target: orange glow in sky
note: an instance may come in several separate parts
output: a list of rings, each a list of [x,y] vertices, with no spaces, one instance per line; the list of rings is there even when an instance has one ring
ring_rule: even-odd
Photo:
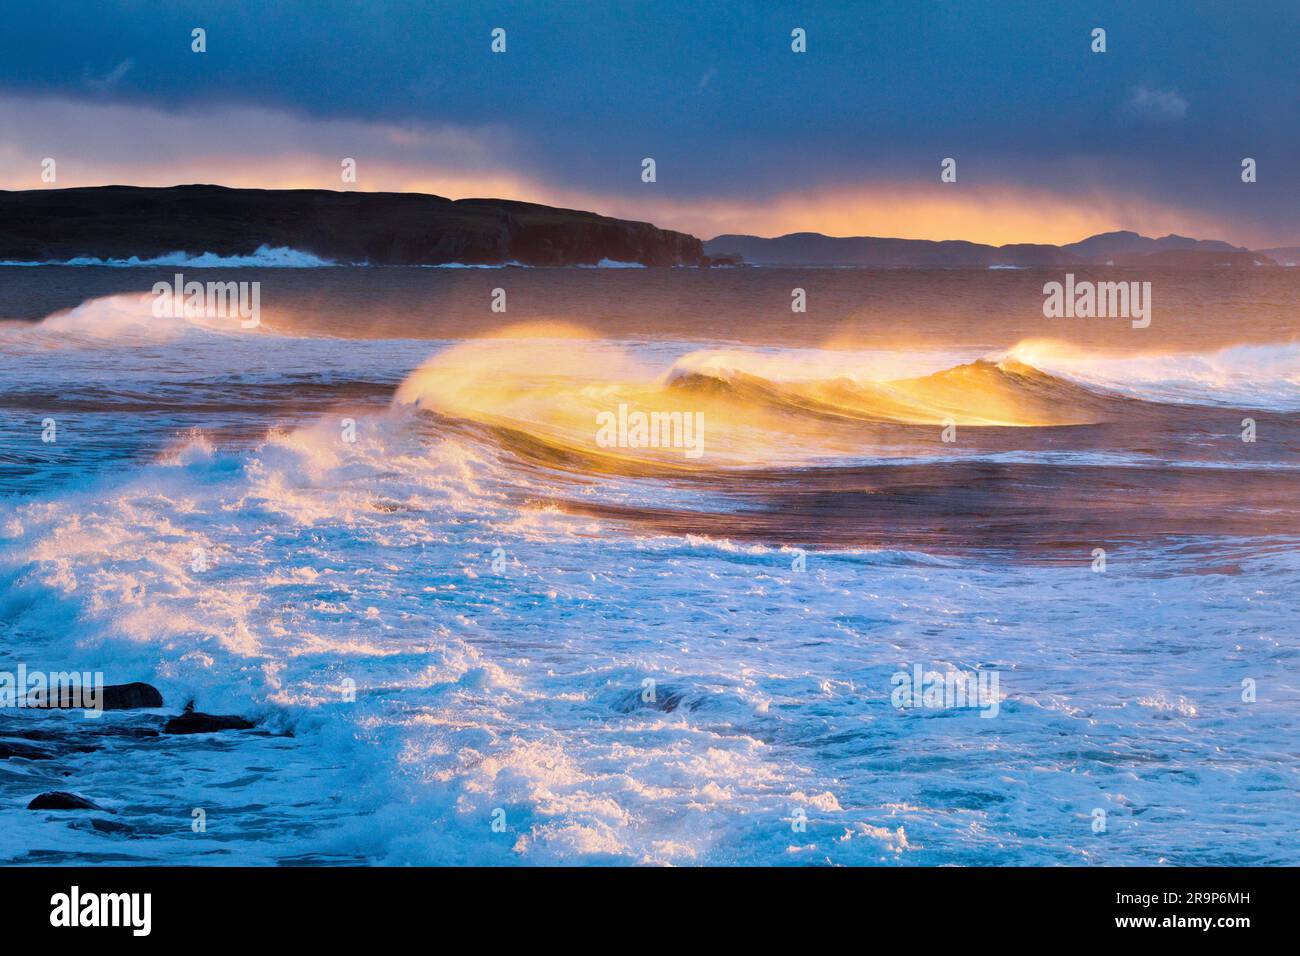
[[[17,101],[0,97],[0,178],[0,189],[28,189],[115,184],[151,186],[203,183],[255,188],[302,188],[424,192],[455,198],[479,197],[524,200],[649,222],[707,239],[726,232],[771,236],[807,230],[837,236],[874,236],[990,243],[1070,243],[1100,232],[1127,229],[1155,236],[1171,233],[1267,246],[1269,238],[1251,235],[1250,223],[1229,223],[1191,209],[1174,208],[1112,190],[1049,191],[973,179],[944,184],[934,180],[802,186],[779,193],[712,199],[674,194],[671,182],[637,183],[622,193],[576,189],[515,169],[507,158],[513,148],[510,132],[495,128],[408,128],[372,123],[304,119],[272,110],[243,107],[230,109],[215,122],[234,135],[211,143],[211,118],[119,104],[105,105],[49,98]],[[41,159],[47,155],[59,158],[57,183],[41,181]],[[340,157],[355,157],[359,174],[356,183],[341,182]],[[143,130],[140,136],[124,136],[124,130]]]

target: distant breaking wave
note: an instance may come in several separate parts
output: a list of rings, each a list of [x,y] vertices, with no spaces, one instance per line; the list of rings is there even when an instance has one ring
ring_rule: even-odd
[[[594,265],[585,265],[581,264],[576,267],[587,269],[591,268],[612,269],[643,269],[647,267],[641,262],[634,262],[622,261],[604,258]]]
[[[207,251],[197,256],[181,250],[146,259],[135,256],[123,259],[85,256],[62,260],[25,261],[19,260],[0,260],[0,267],[28,267],[51,266],[131,268],[140,267],[225,268],[320,268],[344,265],[369,266],[368,262],[341,263],[288,247],[271,247],[263,244],[250,255],[221,256]],[[450,269],[483,269],[532,268],[523,263],[513,260],[501,263],[434,263],[418,264],[419,268]],[[645,269],[644,263],[603,259],[595,264],[576,266],[583,269]]]
[[[512,260],[502,263],[469,264],[456,262],[449,263],[423,264],[422,268],[451,269],[492,269],[515,268],[535,268],[516,260]],[[594,264],[578,264],[573,268],[586,269],[642,269],[647,268],[643,263],[614,260],[606,258]]]
[[[140,267],[229,268],[255,267],[268,268],[316,268],[337,266],[337,262],[287,247],[270,247],[262,244],[250,255],[222,256],[208,252],[195,256],[183,251],[176,251],[160,256],[144,259],[134,256],[124,259],[117,258],[77,257],[68,260],[28,261],[0,261],[0,266],[52,266],[129,268]]]
[[[515,260],[502,263],[491,263],[477,264],[456,262],[431,264],[422,264],[420,268],[451,269],[493,269],[516,268],[527,268],[529,267]]]

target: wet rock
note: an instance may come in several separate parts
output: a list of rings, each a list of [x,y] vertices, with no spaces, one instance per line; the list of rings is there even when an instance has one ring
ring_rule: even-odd
[[[62,791],[51,791],[40,794],[28,804],[27,809],[32,810],[100,810],[104,809],[88,799],[73,793]]]
[[[128,684],[103,686],[100,693],[101,706],[103,710],[115,710],[163,707],[163,699],[159,691],[151,685],[141,682],[133,682]],[[68,694],[64,694],[56,701],[46,704],[46,692],[34,692],[27,697],[27,705],[31,707],[71,708],[84,708],[87,699],[75,700]]]
[[[103,709],[110,710],[145,708],[158,708],[165,705],[161,693],[151,685],[141,682],[134,682],[129,684],[106,686],[103,690]]]
[[[130,833],[134,830],[130,825],[118,822],[113,820],[101,818],[90,818],[88,822],[89,828],[99,833],[112,834],[126,834]]]
[[[164,734],[189,734],[217,732],[227,730],[242,730],[254,728],[255,724],[237,715],[212,715],[189,710],[167,721],[163,728]]]
[[[0,759],[8,759],[12,757],[20,757],[32,760],[39,760],[50,759],[53,755],[47,750],[20,743],[8,741],[0,741]]]
[[[0,739],[0,760],[12,758],[24,758],[30,760],[46,760],[70,753],[82,753],[91,752],[99,748],[95,742],[85,740],[76,735],[42,734],[38,732],[26,733],[6,729],[0,731],[6,739]]]
[[[98,720],[79,721],[75,726],[48,730],[40,728],[15,727],[13,722],[0,721],[0,760],[12,757],[24,757],[28,759],[46,759],[68,753],[81,753],[92,752],[116,740],[150,739],[159,736],[163,720],[150,714],[147,724],[125,725]]]

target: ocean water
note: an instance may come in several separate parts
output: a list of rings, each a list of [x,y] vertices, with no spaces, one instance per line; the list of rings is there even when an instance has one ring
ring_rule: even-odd
[[[1297,864],[1300,557],[1300,277],[1293,271],[1156,277],[1153,325],[1041,317],[1043,271],[211,269],[199,278],[262,281],[263,324],[251,330],[221,316],[155,319],[146,293],[171,267],[0,267],[0,669],[103,671],[107,683],[147,680],[164,693],[161,712],[0,711],[0,742],[29,748],[0,762],[0,854],[7,863],[988,865]],[[702,417],[699,452],[601,443],[597,417],[623,407]],[[895,707],[896,675],[921,671],[998,677],[992,706]],[[159,721],[192,699],[198,710],[256,718],[256,731],[159,737]],[[92,814],[26,811],[37,792],[72,789],[105,808]],[[805,288],[810,311],[791,313],[791,289]],[[509,295],[505,314],[490,311],[496,288]]]

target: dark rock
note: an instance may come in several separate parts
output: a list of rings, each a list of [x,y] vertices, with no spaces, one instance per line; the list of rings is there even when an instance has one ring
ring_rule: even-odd
[[[254,728],[254,723],[236,715],[210,715],[191,710],[187,711],[167,721],[163,728],[164,734],[189,734],[217,732],[227,730],[241,730]]]
[[[101,691],[102,710],[114,710],[163,707],[163,699],[159,691],[151,685],[141,682],[134,682],[129,684],[104,686]],[[59,700],[46,705],[46,692],[35,692],[27,696],[27,707],[50,707],[61,708],[84,707],[85,701],[74,701],[70,695],[61,696]]]
[[[37,796],[28,804],[27,809],[32,810],[104,810],[92,801],[73,793],[62,791],[50,791]]]
[[[80,726],[55,731],[32,728],[15,727],[0,720],[0,737],[26,742],[36,742],[43,746],[47,745],[84,752],[97,748],[103,738],[128,738],[139,739],[159,736],[163,721],[149,714],[150,724],[137,723],[127,724],[85,721]],[[0,741],[0,747],[9,746],[10,740]]]
[[[91,829],[101,833],[112,834],[123,834],[132,832],[133,828],[129,825],[117,821],[101,818],[90,818],[88,822]]]
[[[52,754],[46,750],[25,744],[7,741],[0,741],[0,759],[7,759],[13,757],[20,757],[32,760],[50,759]]]
[[[103,708],[108,710],[163,707],[164,703],[161,693],[151,685],[141,682],[134,682],[129,684],[107,686],[103,690]]]
[[[105,258],[152,257],[178,251],[226,256],[252,254],[259,246],[288,247],[343,264],[402,265],[460,263],[470,264],[593,265],[605,259],[657,266],[697,265],[703,253],[700,239],[647,224],[530,203],[490,199],[453,200],[424,194],[235,189],[206,184],[160,188],[114,186],[0,192],[0,260],[61,261],[80,256]]]

